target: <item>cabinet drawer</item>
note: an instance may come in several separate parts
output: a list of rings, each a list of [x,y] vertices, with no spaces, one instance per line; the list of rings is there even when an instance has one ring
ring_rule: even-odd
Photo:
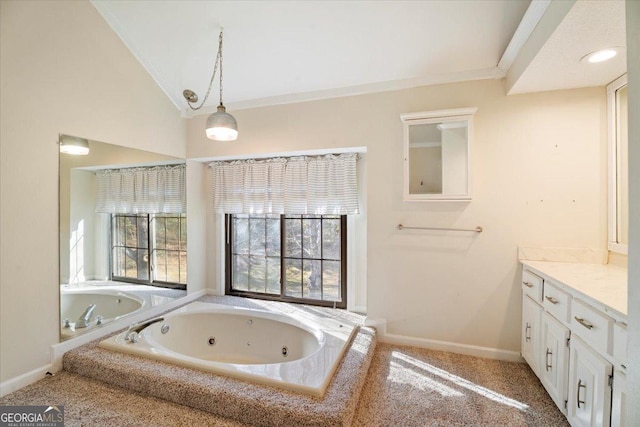
[[[592,345],[595,350],[605,354],[611,354],[612,350],[612,340],[614,320],[610,317],[579,300],[574,300],[572,306],[571,315],[571,327],[572,331]]]
[[[544,287],[544,293],[543,306],[547,311],[563,323],[569,323],[571,296],[554,285],[547,281]]]
[[[523,294],[531,297],[535,301],[540,302],[542,301],[543,287],[543,279],[532,273],[526,270],[523,270],[522,279],[522,284]]]
[[[613,327],[613,351],[612,356],[623,365],[626,365],[627,361],[627,325],[620,322],[616,322]]]

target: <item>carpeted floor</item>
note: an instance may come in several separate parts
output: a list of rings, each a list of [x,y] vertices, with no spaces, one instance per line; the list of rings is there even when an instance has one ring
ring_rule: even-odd
[[[436,351],[378,343],[352,425],[361,427],[380,426],[568,426],[566,419],[557,408],[527,364],[499,361]]]
[[[379,343],[377,347],[355,415],[353,425],[361,427],[380,426],[564,426],[568,424],[527,365],[497,361],[428,350]],[[62,372],[0,399],[0,405],[30,405],[64,404],[66,426],[242,426],[242,424],[177,404],[145,396],[66,372]],[[288,426],[287,420],[283,420],[282,425]]]

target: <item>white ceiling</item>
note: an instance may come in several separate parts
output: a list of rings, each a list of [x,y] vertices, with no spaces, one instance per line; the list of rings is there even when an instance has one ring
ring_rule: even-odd
[[[621,0],[606,0],[602,1],[578,0],[553,32],[510,90],[510,94],[596,86],[604,86],[626,72],[625,2]],[[598,50],[612,47],[622,47],[617,56],[606,62],[591,64],[580,59],[586,55]]]
[[[595,65],[579,61],[583,56],[601,48],[625,45],[624,0],[579,0],[566,6],[546,0],[530,0],[406,1],[247,1],[91,0],[93,4],[178,108],[191,115],[182,96],[183,89],[192,89],[202,98],[206,92],[217,50],[218,32],[224,26],[224,101],[229,110],[467,80],[503,77],[519,53],[530,41],[538,44],[537,51],[509,89],[509,94],[605,85],[627,71],[624,48],[615,60]],[[213,112],[218,102],[217,82],[204,108],[197,113]],[[550,21],[555,23],[543,38],[537,37],[536,31],[545,31]],[[564,7],[564,18],[556,19],[554,14]]]
[[[224,26],[224,100],[229,109],[399,88],[454,81],[496,77],[496,67],[529,4],[529,0],[486,1],[122,1],[91,0],[93,4],[175,104],[184,111],[187,106],[181,94],[186,87],[203,97],[211,76],[220,26]],[[206,105],[213,107],[200,111],[209,113],[218,102],[217,83]]]

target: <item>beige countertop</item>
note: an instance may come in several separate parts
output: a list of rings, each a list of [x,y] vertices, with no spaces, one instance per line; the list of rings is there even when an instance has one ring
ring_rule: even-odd
[[[559,262],[520,260],[524,267],[534,273],[549,279],[555,284],[568,288],[578,294],[576,296],[595,307],[626,319],[627,315],[627,269],[616,265],[608,264],[567,263]]]

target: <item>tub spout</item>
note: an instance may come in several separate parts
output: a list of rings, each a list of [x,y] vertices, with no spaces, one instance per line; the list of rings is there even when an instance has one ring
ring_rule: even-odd
[[[144,329],[153,324],[159,322],[164,321],[164,317],[159,317],[138,323],[132,324],[127,331],[125,336],[125,340],[133,343],[137,342],[138,336]]]
[[[81,328],[85,328],[89,326],[93,312],[96,307],[96,304],[90,304],[84,312],[77,321],[75,325],[75,329]]]

